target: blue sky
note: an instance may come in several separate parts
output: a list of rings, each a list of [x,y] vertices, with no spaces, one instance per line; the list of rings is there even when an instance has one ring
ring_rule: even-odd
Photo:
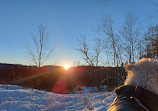
[[[82,33],[90,40],[101,35],[94,31],[100,23],[102,16],[107,14],[111,15],[118,29],[123,22],[125,14],[129,12],[133,12],[141,21],[141,23],[147,25],[151,24],[155,22],[156,18],[150,17],[154,15],[156,9],[154,8],[152,0],[110,0],[103,4],[98,4],[97,0],[0,0],[0,62],[2,63],[29,64],[26,58],[27,56],[25,52],[26,49],[25,46],[31,39],[31,34],[35,34],[37,31],[37,27],[40,23],[47,25],[48,39],[48,44],[50,48],[54,47],[54,52],[53,57],[45,64],[55,64],[59,65],[68,64],[72,64],[81,60],[81,54],[75,50],[77,47],[77,37],[78,39]]]

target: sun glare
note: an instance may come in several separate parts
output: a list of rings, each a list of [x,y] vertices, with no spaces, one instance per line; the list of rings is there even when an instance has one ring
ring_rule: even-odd
[[[69,65],[65,65],[64,68],[66,70],[67,70],[71,67]]]

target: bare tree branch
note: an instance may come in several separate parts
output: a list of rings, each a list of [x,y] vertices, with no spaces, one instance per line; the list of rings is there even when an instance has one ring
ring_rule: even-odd
[[[102,32],[107,35],[110,41],[109,44],[110,42],[109,46],[113,46],[111,47],[113,51],[113,55],[114,65],[116,64],[116,61],[118,66],[119,57],[118,59],[117,43],[117,41],[116,34],[114,33],[113,22],[110,16],[106,15],[103,19],[103,24],[102,22],[101,27],[100,25],[98,29],[101,33]]]
[[[137,41],[138,33],[140,32],[139,29],[137,21],[137,19],[132,13],[128,13],[127,15],[126,13],[125,22],[123,26],[121,32],[120,30],[120,34],[124,39],[125,41],[124,48],[126,51],[126,55],[128,55],[129,63],[135,62],[135,56],[136,52],[135,48],[136,50]]]
[[[99,62],[99,56],[101,52],[101,42],[100,38],[95,38],[94,40],[96,44],[95,49],[94,47],[95,54],[94,52],[95,56],[95,65],[98,66]]]
[[[81,36],[83,37],[80,39],[78,39],[79,45],[80,43],[80,48],[79,48],[76,50],[82,53],[84,57],[82,57],[87,63],[89,66],[94,66],[93,60],[94,62],[94,60],[91,56],[88,44],[87,43],[85,36]]]
[[[41,25],[38,26],[38,36],[33,36],[32,39],[32,43],[34,44],[31,44],[35,47],[34,49],[30,48],[27,44],[26,48],[26,52],[28,55],[28,60],[34,64],[39,67],[41,67],[44,63],[50,56],[53,50],[49,50],[47,51],[46,47],[47,43],[46,45],[47,39],[47,35],[46,28],[45,26],[41,24]]]

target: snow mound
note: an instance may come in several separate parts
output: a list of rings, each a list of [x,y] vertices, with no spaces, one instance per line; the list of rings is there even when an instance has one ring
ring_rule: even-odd
[[[87,87],[81,86],[77,86],[72,93],[80,94],[87,93],[99,92],[99,89],[96,87]],[[100,88],[102,91],[106,91],[107,90],[107,86],[102,86]]]
[[[13,85],[0,85],[0,111],[26,111],[32,111],[30,110],[37,111],[41,110],[44,111],[60,111],[79,110],[93,110],[97,111],[97,110],[101,111],[105,111],[115,98],[115,94],[112,92],[106,92],[94,93],[74,94],[57,94],[45,91],[38,90],[32,89],[26,89],[22,87]]]

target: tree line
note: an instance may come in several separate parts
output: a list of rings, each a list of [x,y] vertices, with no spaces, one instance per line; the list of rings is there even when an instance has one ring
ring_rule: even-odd
[[[19,85],[25,87],[32,88],[49,91],[53,91],[52,90],[58,93],[57,90],[58,90],[62,91],[64,86],[62,86],[63,84],[62,85],[63,81],[65,86],[66,84],[67,90],[72,91],[78,86],[96,87],[100,88],[102,86],[106,85],[110,87],[113,87],[118,85],[119,84],[123,84],[124,78],[121,78],[126,75],[124,68],[119,67],[118,69],[115,67],[101,67],[87,66],[83,66],[71,67],[68,71],[63,68],[64,67],[56,66],[46,66],[40,67],[32,66],[28,66],[13,64],[0,64],[0,84],[6,84]],[[115,79],[115,75],[120,75],[118,79],[120,80]],[[62,87],[55,87],[58,89],[53,89],[56,85],[56,84]]]
[[[78,51],[82,54],[82,58],[88,66],[97,66],[101,65],[106,66],[112,65],[110,66],[121,66],[125,64],[128,64],[133,63],[139,59],[144,57],[148,58],[152,58],[156,59],[158,56],[158,25],[152,25],[147,27],[143,27],[138,18],[132,13],[127,13],[125,16],[124,23],[116,28],[116,26],[113,21],[111,16],[107,15],[103,17],[101,24],[98,26],[97,30],[98,32],[103,34],[105,36],[98,38],[94,39],[93,47],[89,45],[90,41],[88,41],[86,36],[81,36],[81,37],[78,41],[79,45],[77,51]],[[104,62],[103,64],[103,60],[105,60]]]

